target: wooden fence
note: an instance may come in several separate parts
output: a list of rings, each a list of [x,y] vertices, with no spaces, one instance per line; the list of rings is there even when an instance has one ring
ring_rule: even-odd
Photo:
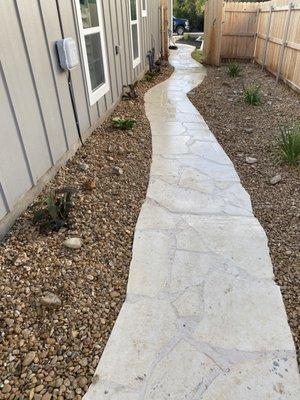
[[[257,31],[254,59],[271,72],[276,75],[276,80],[282,79],[296,90],[300,91],[300,1],[288,2],[285,0],[270,1],[272,2],[261,3]]]
[[[255,41],[259,11],[259,7],[260,3],[252,2],[247,3],[237,2],[227,2],[229,3],[224,3],[222,25],[221,48],[221,59],[248,59],[253,57],[255,46]]]
[[[222,59],[253,59],[275,75],[277,81],[281,78],[295,90],[300,91],[300,0],[291,1],[287,0],[274,0],[262,3],[221,2],[217,0],[208,0],[206,4],[206,18],[204,23],[208,25],[205,33],[210,31],[209,26],[214,22],[214,32],[218,32],[214,37],[214,43],[204,35],[204,57],[205,61],[212,64],[219,65]],[[218,18],[220,11],[223,18]],[[214,59],[208,57],[213,53]]]

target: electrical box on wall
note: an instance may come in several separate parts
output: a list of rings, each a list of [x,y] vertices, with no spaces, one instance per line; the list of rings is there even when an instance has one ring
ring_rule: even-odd
[[[70,70],[77,66],[79,62],[78,52],[76,42],[71,38],[66,38],[56,41],[56,43],[60,65],[62,69],[66,70]]]

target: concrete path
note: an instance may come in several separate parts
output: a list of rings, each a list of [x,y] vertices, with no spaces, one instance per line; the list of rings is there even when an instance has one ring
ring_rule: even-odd
[[[274,282],[266,235],[252,213],[250,198],[243,188],[231,162],[209,130],[203,119],[185,95],[203,80],[206,70],[190,58],[192,47],[183,45],[172,54],[171,61],[176,70],[169,80],[151,89],[146,96],[146,111],[151,124],[153,139],[153,160],[147,198],[143,206],[136,228],[127,297],[97,369],[93,384],[84,400],[270,400],[300,399],[299,380],[295,358],[295,351],[280,291]]]

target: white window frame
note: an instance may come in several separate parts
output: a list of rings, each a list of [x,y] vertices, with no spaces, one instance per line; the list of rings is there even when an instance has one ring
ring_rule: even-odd
[[[136,11],[137,19],[135,20],[131,20],[131,0],[129,0],[129,12],[130,22],[131,40],[132,56],[133,64],[133,68],[135,68],[140,64],[141,60],[141,56],[140,39],[140,30],[139,5],[139,0],[135,0],[136,2]],[[133,31],[132,27],[135,25],[137,25],[138,47],[139,55],[135,60],[134,57],[133,38]]]
[[[94,104],[102,98],[110,89],[107,52],[106,45],[106,40],[104,28],[104,21],[103,17],[102,8],[99,0],[96,0],[98,15],[99,26],[95,27],[87,28],[83,28],[81,9],[79,0],[75,0],[77,15],[81,46],[83,58],[86,81],[89,98],[90,105]],[[94,33],[100,33],[103,64],[105,83],[98,88],[93,91],[91,84],[91,80],[88,62],[88,59],[85,42],[85,36]]]
[[[142,17],[147,17],[148,15],[147,11],[148,7],[147,0],[145,0],[145,8],[143,8],[143,0],[141,0],[141,7],[142,13]]]

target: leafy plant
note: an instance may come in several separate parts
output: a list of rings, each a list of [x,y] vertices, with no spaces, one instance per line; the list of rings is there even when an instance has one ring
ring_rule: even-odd
[[[150,71],[146,73],[143,80],[145,82],[152,82],[154,78],[154,76]]]
[[[291,125],[284,125],[280,127],[281,134],[277,140],[275,148],[275,153],[278,159],[278,161],[286,163],[292,165],[296,165],[300,163],[300,122],[297,122]]]
[[[154,78],[160,74],[161,70],[159,66],[157,66],[151,70],[147,71],[147,72],[144,77],[144,81],[148,82],[152,82],[154,79]]]
[[[259,85],[253,85],[246,88],[244,90],[244,98],[246,102],[247,103],[251,105],[256,106],[261,104],[261,90]]]
[[[236,77],[240,76],[241,70],[241,66],[236,62],[230,62],[228,66],[227,72],[230,77]]]
[[[41,231],[47,231],[49,230],[58,231],[61,227],[68,226],[68,220],[69,212],[71,208],[72,204],[71,199],[73,193],[74,195],[75,190],[70,188],[63,188],[53,193],[49,194],[46,198],[43,203],[44,207],[37,211],[34,215],[33,220],[33,224],[38,225]]]
[[[137,122],[133,119],[127,119],[119,118],[117,117],[112,120],[113,127],[122,130],[131,130],[136,123]]]

